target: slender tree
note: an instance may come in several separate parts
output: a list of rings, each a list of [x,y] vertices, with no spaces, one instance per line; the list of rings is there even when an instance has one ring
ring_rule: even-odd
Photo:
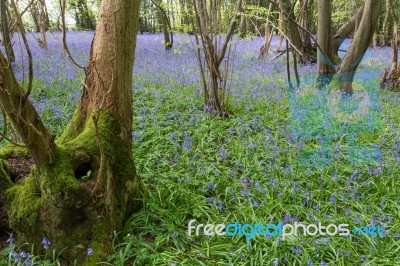
[[[203,82],[205,106],[208,108],[213,109],[217,114],[225,116],[229,113],[226,107],[226,93],[225,93],[227,81],[228,69],[228,61],[225,61],[225,68],[223,73],[220,67],[224,60],[229,46],[229,42],[237,26],[237,22],[242,8],[242,0],[237,0],[233,17],[227,29],[226,35],[224,36],[223,40],[219,39],[222,33],[220,29],[222,22],[221,15],[219,11],[221,2],[217,1],[209,1],[210,8],[207,8],[207,0],[193,0],[193,5],[195,13],[197,30],[200,34],[201,42],[204,52],[204,62],[200,57],[200,53],[198,53],[199,65],[201,72]],[[206,79],[204,69],[207,69],[208,73],[209,83],[206,82]],[[197,35],[195,35],[198,47],[200,46]],[[206,68],[202,67],[206,64]]]
[[[364,55],[372,41],[373,36],[377,25],[378,18],[380,14],[383,2],[382,0],[366,0],[362,17],[359,26],[352,42],[340,67],[338,72],[338,76],[340,83],[340,89],[344,92],[351,94],[353,93],[352,84],[354,78],[355,72],[359,65]]]
[[[158,2],[151,0],[152,2],[157,8],[159,12],[159,15],[161,23],[160,23],[162,27],[164,35],[164,39],[165,47],[166,50],[170,50],[172,48],[173,44],[173,34],[171,24],[168,15],[162,6],[162,0],[158,0]]]
[[[329,83],[335,71],[333,63],[332,50],[331,32],[332,12],[332,4],[330,0],[319,0],[318,3],[318,25],[317,38],[319,46],[317,54],[318,84],[323,85]]]
[[[335,61],[339,61],[339,57],[338,55],[339,49],[344,40],[354,32],[356,27],[358,30],[358,25],[361,19],[364,10],[365,4],[362,4],[356,11],[352,17],[345,23],[338,30],[333,37],[332,45],[333,53]]]
[[[15,57],[13,47],[11,41],[11,36],[9,24],[9,20],[7,10],[7,0],[1,0],[0,6],[1,10],[0,12],[1,20],[1,33],[2,31],[3,40],[6,52],[8,59],[11,63],[15,61]]]

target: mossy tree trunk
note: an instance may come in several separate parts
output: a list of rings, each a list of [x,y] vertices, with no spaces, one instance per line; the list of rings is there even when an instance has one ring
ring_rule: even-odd
[[[40,248],[42,237],[47,237],[51,242],[51,248],[57,249],[67,264],[76,260],[80,266],[85,263],[89,265],[102,258],[110,251],[113,231],[121,229],[124,221],[138,206],[136,201],[143,189],[142,184],[136,173],[131,150],[132,110],[132,74],[140,1],[124,0],[102,0],[98,23],[92,44],[89,64],[86,70],[86,78],[80,105],[68,127],[59,139],[55,140],[47,130],[30,102],[17,82],[3,55],[1,53],[0,84],[0,104],[7,113],[27,147],[37,166],[22,184],[13,184],[5,174],[2,175],[1,189],[5,192],[10,225],[17,232],[19,240],[34,243]],[[89,247],[95,252],[89,258],[86,252]]]

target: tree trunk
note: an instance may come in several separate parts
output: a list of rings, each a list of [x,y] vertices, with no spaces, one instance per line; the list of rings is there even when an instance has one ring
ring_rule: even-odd
[[[7,12],[7,0],[1,0],[1,21],[3,40],[6,52],[8,59],[11,63],[15,61],[15,57],[13,47],[11,41],[11,35],[9,27],[9,22]]]
[[[374,34],[378,19],[382,6],[382,0],[366,0],[363,15],[360,22],[359,27],[341,65],[338,73],[338,77],[340,82],[340,90],[347,93],[352,94],[353,92],[352,83],[354,78],[355,72],[360,63],[372,40]]]
[[[268,9],[267,18],[266,16],[265,32],[264,43],[260,49],[260,53],[259,57],[261,58],[266,56],[268,54],[270,47],[271,42],[273,37],[273,33],[270,27],[270,15],[272,11],[272,7],[273,5],[271,2]]]
[[[0,101],[28,148],[35,162],[37,169],[32,171],[23,184],[13,185],[8,177],[2,173],[0,187],[5,193],[10,225],[15,231],[21,243],[29,242],[40,248],[42,237],[47,237],[51,242],[51,248],[56,250],[64,260],[62,264],[69,264],[76,260],[78,265],[94,265],[96,261],[105,257],[110,250],[113,230],[121,230],[124,221],[139,205],[134,199],[140,197],[139,193],[143,190],[142,183],[136,173],[131,149],[132,111],[132,71],[136,41],[140,1],[122,0],[102,0],[98,24],[91,48],[90,59],[80,104],[71,122],[60,138],[55,142],[44,126],[36,112],[15,79],[10,68],[4,68],[8,63],[1,54],[0,83]],[[90,247],[95,252],[88,258],[86,251]]]
[[[282,23],[285,30],[286,36],[288,37],[291,44],[295,51],[298,55],[300,60],[299,61],[303,64],[307,63],[309,60],[313,58],[312,51],[305,49],[304,45],[301,38],[297,24],[295,22],[294,12],[293,7],[291,1],[279,0],[279,8],[284,12],[283,19]]]
[[[170,50],[172,48],[173,44],[173,35],[171,25],[167,14],[162,6],[162,1],[158,0],[158,2],[156,2],[153,0],[151,0],[158,10],[160,20],[160,24],[161,24],[164,36],[165,49],[168,50]]]
[[[163,31],[164,39],[165,48],[166,50],[170,50],[172,47],[172,45],[170,37],[170,33],[168,27],[168,22],[166,18],[165,18],[163,13],[161,12],[163,11],[159,11],[159,15],[161,19],[161,23]]]
[[[382,34],[383,34],[381,41],[381,45],[383,46],[387,46],[391,44],[391,41],[393,32],[394,20],[395,14],[393,13],[393,9],[392,0],[386,0],[386,9],[384,21],[383,26],[383,30]]]
[[[240,19],[240,21],[238,29],[239,30],[239,34],[238,34],[240,38],[244,38],[246,36],[247,32],[247,19],[245,14],[241,14]]]
[[[180,28],[182,32],[188,32],[189,30],[188,28],[190,24],[188,11],[189,7],[187,2],[185,1],[187,0],[179,0],[180,12]]]
[[[39,10],[38,3],[34,2],[31,6],[30,8],[32,20],[33,21],[35,26],[35,30],[36,32],[40,32],[40,28],[39,15]]]
[[[335,62],[339,60],[339,54],[338,56],[339,49],[344,40],[353,32],[356,26],[356,24],[358,25],[360,21],[364,11],[364,4],[362,4],[357,10],[357,12],[351,17],[349,21],[344,24],[338,31],[333,38],[332,44],[333,54],[336,58]]]
[[[216,5],[212,5],[212,1],[210,1],[210,7],[207,11],[206,1],[199,1],[193,0],[193,5],[196,23],[199,32],[204,53],[204,61],[199,56],[199,66],[202,70],[202,63],[204,62],[208,71],[210,84],[208,87],[204,82],[203,85],[207,87],[207,93],[205,93],[205,106],[212,109],[217,115],[228,116],[229,113],[226,107],[225,95],[227,76],[227,63],[226,63],[224,73],[221,73],[220,66],[224,59],[229,45],[229,42],[237,26],[237,21],[240,15],[242,8],[242,0],[237,0],[236,4],[235,13],[229,24],[228,29],[223,41],[216,39],[221,37],[221,32],[219,29],[222,21],[220,11],[219,13],[221,3],[213,3]],[[205,73],[201,70],[201,74]]]
[[[95,29],[95,22],[94,24],[93,18],[87,6],[86,0],[75,0],[75,2],[71,2],[71,6],[73,6],[75,10],[76,14],[77,20],[76,20],[78,28],[83,29],[88,29],[90,30]]]
[[[47,43],[46,34],[47,28],[48,26],[46,22],[45,5],[45,0],[41,0],[43,1],[40,1],[39,16],[39,20],[41,36],[42,36],[41,43],[42,47],[45,49],[47,49]]]
[[[312,6],[312,2],[309,0],[302,0],[301,2],[300,0],[301,12],[300,16],[301,20],[301,26],[308,31],[311,32],[310,27],[311,29],[311,22]],[[305,31],[301,31],[301,38],[303,43],[304,49],[310,51],[313,49],[312,45],[311,38],[307,32]]]
[[[317,57],[318,84],[323,85],[328,84],[332,78],[335,72],[332,56],[331,30],[332,5],[330,0],[319,0],[318,3],[318,25],[317,38],[319,46],[318,48]]]
[[[397,34],[395,34],[391,42],[392,50],[392,64],[390,72],[389,73],[386,69],[383,75],[381,83],[381,87],[385,87],[391,89],[389,90],[398,91],[400,87],[400,70],[398,66],[398,39]]]

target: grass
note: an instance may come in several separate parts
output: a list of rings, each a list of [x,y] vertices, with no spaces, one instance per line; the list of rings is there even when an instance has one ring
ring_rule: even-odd
[[[378,91],[368,120],[375,130],[364,130],[363,126],[344,127],[333,118],[328,126],[316,127],[325,121],[310,95],[293,102],[286,88],[283,60],[268,64],[255,59],[254,49],[239,49],[235,73],[231,78],[230,109],[234,115],[228,119],[216,117],[204,111],[198,80],[190,78],[196,75],[195,58],[188,64],[191,43],[182,36],[175,53],[164,54],[162,44],[157,43],[159,36],[139,36],[134,79],[134,101],[133,154],[138,171],[149,189],[143,200],[144,208],[130,218],[124,229],[113,241],[114,252],[103,265],[322,265],[398,265],[400,232],[399,201],[400,121],[399,94],[378,90],[376,85],[379,77],[376,73],[385,66],[385,62],[375,63],[381,50],[373,50],[360,68],[358,80],[367,80],[363,86],[372,92]],[[245,236],[187,236],[187,225],[192,218],[199,224],[226,224],[235,222],[255,224],[283,221],[288,222],[350,224],[350,228],[375,224],[384,227],[384,237],[354,236],[311,236],[289,237],[285,240],[258,236],[247,242]],[[79,98],[74,95],[80,86],[79,79],[66,80],[58,76],[64,85],[56,91],[60,84],[51,84],[37,80],[34,97],[48,127],[57,134],[64,129]],[[381,161],[358,162],[349,160],[350,138],[359,131],[357,143],[375,144],[380,152]],[[331,136],[332,160],[325,164],[308,165],[301,162],[301,148],[306,145],[309,149],[322,148],[326,139],[317,137],[325,134]],[[238,46],[258,48],[259,39],[238,42]],[[45,263],[42,256],[35,260],[36,265],[57,265],[54,258]],[[315,67],[302,67],[302,76],[311,78]],[[4,255],[0,261],[4,266],[12,262]],[[312,112],[301,117],[299,106]],[[146,40],[151,41],[155,47],[146,49]],[[159,59],[161,67],[151,64]],[[10,254],[6,249],[2,253]],[[308,132],[311,137],[304,137]]]

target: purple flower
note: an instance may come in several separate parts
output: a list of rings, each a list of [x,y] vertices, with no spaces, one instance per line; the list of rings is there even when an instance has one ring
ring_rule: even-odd
[[[43,248],[47,250],[51,243],[46,237],[43,237],[42,243],[43,247]]]
[[[220,151],[220,156],[221,160],[225,160],[231,153],[232,152],[227,152],[224,146],[221,146]]]
[[[298,255],[302,254],[301,253],[301,248],[298,246],[294,246],[296,247],[292,247],[291,251],[294,253],[296,253]]]
[[[251,199],[250,200],[251,205],[255,207],[259,207],[261,205],[257,200]]]
[[[12,236],[11,234],[9,238],[8,238],[6,242],[9,244],[13,244],[14,240],[12,237]]]
[[[287,223],[291,221],[292,221],[292,219],[291,215],[287,214],[284,216],[284,221],[282,222]]]
[[[27,258],[31,255],[29,253],[22,251],[20,254],[21,258]]]
[[[245,189],[241,189],[240,192],[241,195],[245,198],[247,198],[250,193],[249,190]]]
[[[253,181],[247,178],[243,178],[241,181],[241,183],[245,186],[252,186],[253,182]]]
[[[12,252],[12,256],[13,258],[15,263],[20,263],[21,261],[21,255],[18,253],[14,251]]]
[[[210,190],[214,191],[215,189],[215,184],[214,186],[213,182],[209,182],[207,185],[207,188]]]
[[[184,149],[189,150],[190,150],[192,141],[193,141],[191,137],[189,137],[189,136],[185,138],[183,143],[182,146]]]
[[[330,198],[330,202],[331,204],[335,204],[336,201],[334,196],[331,196]]]
[[[87,250],[87,254],[88,256],[92,256],[94,252],[92,248],[90,246]]]
[[[216,205],[217,203],[215,198],[213,197],[208,197],[210,198],[206,198],[207,202],[212,203],[210,204]]]
[[[337,171],[335,171],[332,176],[332,180],[335,181],[337,180]]]
[[[255,184],[256,189],[260,192],[263,192],[263,190],[261,186],[257,181]]]

